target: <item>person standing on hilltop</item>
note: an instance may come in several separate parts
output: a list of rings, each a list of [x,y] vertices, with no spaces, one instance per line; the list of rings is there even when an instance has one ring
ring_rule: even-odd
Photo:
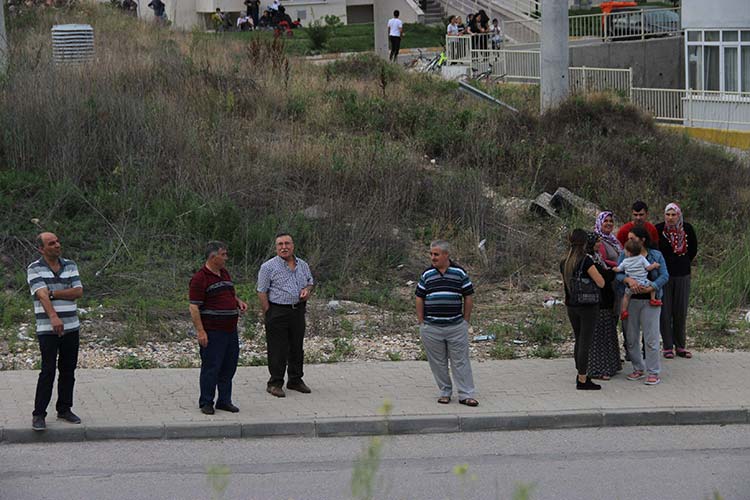
[[[165,3],[161,0],[152,0],[148,5],[154,12],[155,17],[158,23],[166,23],[166,13],[165,11],[166,7]]]
[[[124,10],[129,14],[133,16],[137,16],[137,12],[138,6],[137,2],[134,0],[123,0],[121,7]]]
[[[52,395],[56,365],[59,372],[58,387],[58,396],[56,404],[57,418],[73,424],[81,424],[81,419],[72,412],[75,377],[78,356],[80,323],[78,318],[76,300],[83,296],[83,289],[76,263],[71,260],[61,258],[61,244],[55,233],[43,232],[37,236],[36,241],[41,257],[27,267],[27,278],[31,294],[34,299],[34,310],[36,318],[36,331],[41,354],[41,370],[37,383],[32,422],[33,431],[42,431],[46,429],[46,410]]]
[[[314,282],[309,266],[304,260],[295,256],[293,239],[290,234],[281,232],[275,238],[276,256],[263,263],[258,274],[257,291],[265,322],[269,377],[266,390],[272,395],[280,398],[286,395],[283,389],[285,374],[288,374],[287,389],[307,394],[312,391],[303,380],[303,364],[304,358],[303,341],[306,327],[305,320],[306,304],[312,293]]]
[[[665,358],[671,359],[675,356],[674,347],[678,356],[684,358],[692,358],[692,353],[686,349],[686,328],[690,290],[691,276],[691,264],[698,251],[698,243],[695,231],[691,224],[684,221],[682,211],[676,203],[671,203],[666,206],[664,214],[665,221],[655,225],[659,235],[659,249],[663,255],[669,271],[669,279],[664,288],[663,305],[660,318],[660,330],[663,343],[663,354]]]
[[[393,10],[393,18],[390,19],[387,24],[387,28],[391,51],[390,49],[389,61],[396,62],[400,49],[400,45],[403,34],[403,23],[399,18],[400,13],[399,10]]]
[[[244,4],[246,7],[246,14],[253,19],[253,25],[258,27],[259,17],[260,0],[244,0]]]
[[[430,258],[432,265],[422,273],[416,288],[416,311],[420,334],[433,376],[440,392],[437,402],[441,404],[450,404],[453,386],[449,370],[449,364],[457,388],[459,403],[473,407],[479,404],[474,396],[475,390],[470,359],[468,332],[473,306],[474,286],[464,269],[450,260],[450,245],[441,239],[430,244]]]
[[[206,263],[192,278],[189,287],[189,309],[192,321],[197,333],[197,339],[200,349],[201,364],[199,384],[200,388],[199,406],[202,413],[212,415],[216,409],[236,413],[240,410],[232,402],[232,379],[236,371],[239,355],[239,345],[237,327],[239,313],[245,313],[248,305],[237,297],[231,277],[226,269],[228,258],[227,245],[219,241],[212,241],[207,244],[205,253]],[[214,397],[218,388],[218,397],[214,406]]]

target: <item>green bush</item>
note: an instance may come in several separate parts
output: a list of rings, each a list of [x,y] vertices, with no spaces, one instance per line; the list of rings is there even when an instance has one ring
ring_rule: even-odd
[[[319,20],[315,20],[305,28],[303,28],[309,40],[309,48],[313,51],[320,52],[326,47],[331,37],[332,33],[331,27],[327,25]]]
[[[513,359],[516,357],[515,350],[512,345],[509,345],[505,342],[501,340],[497,340],[492,347],[489,352],[490,357],[493,359],[505,360],[508,359]]]
[[[117,363],[116,366],[117,369],[146,369],[155,368],[158,366],[157,363],[151,360],[139,358],[138,356],[130,354],[120,358]]]
[[[552,345],[541,345],[536,348],[530,351],[529,354],[532,357],[537,357],[545,359],[551,359],[559,357],[559,353],[556,348]]]

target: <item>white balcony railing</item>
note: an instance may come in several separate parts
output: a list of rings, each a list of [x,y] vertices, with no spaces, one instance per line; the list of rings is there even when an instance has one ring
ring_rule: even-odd
[[[594,38],[610,40],[619,39],[644,39],[650,37],[656,37],[679,33],[681,31],[680,14],[680,8],[668,8],[666,9],[644,9],[616,12],[608,14],[595,14],[569,17],[569,37],[573,39],[588,38]]]
[[[594,92],[613,91],[617,92],[626,97],[630,96],[630,91],[632,87],[632,69],[595,68],[587,67],[569,67],[569,83],[571,92],[585,94]]]
[[[743,93],[731,92],[686,90],[679,89],[631,88],[631,103],[653,116],[654,120],[683,124],[689,126],[717,128],[729,128],[750,129],[750,92]]]

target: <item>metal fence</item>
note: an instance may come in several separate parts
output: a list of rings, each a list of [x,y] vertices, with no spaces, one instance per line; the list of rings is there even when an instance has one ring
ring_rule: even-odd
[[[541,30],[541,23],[537,20],[512,20],[514,21],[502,20],[502,27],[503,35],[507,44],[531,44],[540,43],[541,38],[540,34]]]
[[[576,93],[585,93],[609,91],[614,91],[620,93],[624,96],[629,96],[632,85],[632,69],[591,68],[589,67],[569,67],[569,81],[571,92]]]
[[[680,8],[666,8],[664,9],[638,9],[609,13],[575,16],[569,16],[569,37],[575,39],[586,38],[611,39],[641,39],[664,36],[681,32]]]
[[[446,56],[448,63],[455,63],[468,64],[471,62],[472,58],[471,36],[446,36],[446,43],[445,47],[446,51]]]
[[[472,70],[480,73],[492,68],[491,75],[498,77],[502,77],[506,80],[513,80],[533,82],[540,79],[540,51],[489,50],[473,50],[472,55],[471,64]]]
[[[687,126],[698,127],[738,129],[750,130],[750,92],[743,93],[712,91],[702,91],[674,89],[632,88],[630,95],[631,102],[639,108],[650,114],[655,120],[683,124]]]
[[[569,39],[598,39],[602,40],[641,39],[673,35],[681,32],[680,8],[665,8],[663,9],[637,9],[606,14],[602,13],[569,17]],[[541,24],[538,19],[528,18],[517,20],[503,20],[501,24],[505,45],[540,43]],[[478,47],[475,43],[474,47],[483,49],[488,47]]]
[[[471,50],[471,67],[473,72],[482,73],[490,69],[493,76],[500,77],[507,81],[518,81],[532,83],[536,83],[541,77],[540,51],[514,50]],[[595,68],[585,67],[570,67],[569,72],[569,77],[571,92],[578,93],[586,93],[608,91],[615,91],[625,96],[629,95],[632,84],[632,69]]]

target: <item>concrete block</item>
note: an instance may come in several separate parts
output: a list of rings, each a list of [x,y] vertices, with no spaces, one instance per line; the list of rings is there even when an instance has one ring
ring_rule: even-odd
[[[470,67],[466,65],[446,65],[441,68],[440,73],[441,77],[447,80],[458,80],[466,76],[470,73]]]
[[[553,429],[572,428],[595,427],[601,427],[603,423],[602,413],[598,411],[566,411],[550,413],[529,413],[528,418],[528,429]]]
[[[243,423],[241,434],[242,438],[257,437],[286,436],[315,437],[315,421],[311,419],[309,420],[295,420],[272,422]]]
[[[170,423],[165,425],[164,437],[168,439],[191,439],[214,438],[241,438],[241,425],[238,423],[220,423],[194,422],[192,423],[178,424]]]
[[[85,431],[84,427],[80,425],[60,428],[48,428],[44,431],[35,431],[30,428],[5,428],[3,435],[5,442],[10,443],[30,443],[53,442],[79,442],[85,440]]]
[[[445,415],[443,416],[399,416],[391,417],[388,422],[388,429],[390,434],[417,434],[434,433],[457,432],[460,430],[459,425],[459,417],[456,415]]]
[[[549,201],[550,206],[554,208],[557,213],[565,212],[570,213],[577,211],[583,214],[594,217],[599,212],[599,208],[593,203],[576,195],[569,190],[563,187],[559,187]]]
[[[693,408],[687,409],[675,409],[676,424],[681,425],[707,425],[730,424],[743,424],[748,423],[748,410],[741,408],[727,408],[723,409],[709,408],[703,409]]]
[[[461,432],[505,431],[503,430],[526,430],[529,426],[529,421],[528,414],[524,413],[518,413],[514,414],[508,413],[503,414],[468,415],[459,417]]]
[[[624,409],[606,410],[603,416],[604,426],[608,427],[627,426],[643,426],[676,425],[675,414],[673,410],[662,409],[658,410],[635,408],[637,409]]]
[[[388,423],[384,418],[376,417],[366,417],[356,418],[353,417],[349,418],[341,418],[319,419],[315,422],[317,436],[322,437],[369,435],[382,435],[388,433]]]
[[[532,201],[529,206],[529,211],[535,214],[555,219],[559,219],[557,212],[551,205],[552,195],[546,192],[543,192],[537,196],[537,198]]]
[[[85,433],[86,440],[132,439],[161,439],[165,437],[165,427],[162,423],[157,425],[125,426],[85,426]]]

